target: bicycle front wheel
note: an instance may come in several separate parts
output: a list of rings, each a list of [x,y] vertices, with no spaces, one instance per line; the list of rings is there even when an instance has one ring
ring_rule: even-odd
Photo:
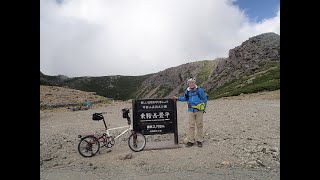
[[[138,152],[143,150],[146,144],[146,139],[144,135],[140,133],[136,132],[135,132],[130,135],[128,140],[128,144],[131,150],[135,152]]]
[[[84,157],[91,157],[93,156],[99,151],[100,147],[100,143],[96,137],[92,135],[88,135],[90,136],[86,136],[81,139],[78,145],[78,152]]]

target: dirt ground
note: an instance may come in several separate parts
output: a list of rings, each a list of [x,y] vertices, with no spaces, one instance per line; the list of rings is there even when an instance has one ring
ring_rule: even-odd
[[[79,140],[77,135],[104,133],[103,121],[91,121],[91,115],[95,112],[108,112],[105,116],[108,127],[126,126],[126,120],[122,118],[121,109],[133,107],[130,101],[116,101],[111,104],[106,104],[83,111],[71,111],[65,108],[40,111],[40,177],[47,180],[64,179],[181,179],[280,179],[280,90],[269,92],[265,92],[218,99],[208,101],[207,111],[204,115],[204,129],[205,139],[202,147],[185,147],[182,141],[186,136],[187,128],[187,103],[178,101],[178,131],[181,148],[154,150],[146,150],[139,152],[131,151],[127,143],[128,133],[121,137],[112,148],[102,148],[100,154],[90,158],[84,158],[78,153],[77,148]],[[148,142],[156,142],[173,141],[173,134],[147,136]],[[133,154],[130,159],[122,158],[129,154]]]

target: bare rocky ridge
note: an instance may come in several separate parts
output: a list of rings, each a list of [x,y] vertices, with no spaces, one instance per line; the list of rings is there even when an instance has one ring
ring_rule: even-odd
[[[191,76],[196,77],[202,81],[196,82],[209,94],[218,88],[231,81],[237,79],[239,79],[244,76],[254,76],[260,72],[274,67],[274,63],[280,63],[280,35],[273,33],[265,33],[250,38],[242,43],[242,44],[229,51],[229,57],[225,58],[218,58],[214,60],[202,61],[184,64],[176,67],[170,68],[155,74],[145,80],[142,84],[139,93],[139,98],[149,98],[170,97],[174,95],[181,94],[182,90],[185,90],[186,86],[186,79]],[[204,80],[201,76],[205,77]]]
[[[185,90],[186,86],[186,79],[191,76],[195,77],[198,76],[198,82],[200,86],[204,82],[213,71],[217,64],[219,59],[214,60],[210,60],[194,62],[183,64],[179,66],[175,67],[169,68],[163,71],[161,71],[153,75],[144,81],[143,82],[140,89],[138,93],[138,97],[143,98],[163,98],[172,97],[173,95],[180,94]]]
[[[172,67],[156,73],[142,76],[113,76],[91,77],[85,77],[70,78],[61,75],[57,76],[48,76],[40,72],[40,83],[47,85],[67,86],[76,89],[95,92],[100,95],[120,100],[144,98],[167,98],[176,95],[181,95],[186,88],[186,79],[191,76],[197,77],[197,84],[201,86],[209,95],[213,93],[220,87],[231,81],[236,80],[240,82],[242,77],[249,76],[254,79],[257,73],[268,70],[270,68],[279,67],[280,57],[280,35],[273,33],[265,33],[250,38],[238,46],[229,51],[229,57],[187,63],[176,67]]]
[[[40,173],[41,179],[160,179],[280,179],[280,90],[276,91],[242,95],[208,101],[207,112],[204,116],[204,124],[205,140],[202,148],[197,147],[172,149],[154,150],[135,153],[130,150],[126,142],[128,135],[123,136],[109,152],[106,148],[101,149],[101,153],[91,158],[83,158],[77,151],[78,135],[102,133],[104,129],[102,121],[96,122],[91,120],[91,113],[96,112],[108,112],[105,116],[108,128],[126,125],[126,120],[121,117],[121,108],[131,107],[131,101],[116,101],[111,104],[93,108],[86,111],[69,111],[62,109],[40,110]],[[180,144],[186,135],[187,129],[187,112],[186,103],[178,102],[178,131]],[[165,135],[147,136],[148,141],[165,141],[174,139],[170,133]]]
[[[203,87],[206,91],[211,92],[228,82],[246,75],[248,76],[257,72],[265,70],[266,66],[271,62],[280,62],[280,35],[273,33],[265,33],[260,35],[256,36],[250,38],[239,46],[234,48],[229,51],[229,57],[224,59],[219,60],[218,64],[209,78],[203,85]]]

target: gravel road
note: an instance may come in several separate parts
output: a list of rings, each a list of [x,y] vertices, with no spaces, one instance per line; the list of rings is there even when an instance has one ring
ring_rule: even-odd
[[[186,136],[187,128],[187,104],[183,102],[178,102],[178,131],[181,148],[154,150],[146,150],[139,152],[132,152],[127,145],[128,133],[121,137],[111,149],[103,148],[99,154],[90,158],[84,158],[77,152],[78,135],[102,133],[104,130],[103,121],[91,121],[91,114],[95,112],[108,112],[105,116],[108,127],[126,126],[126,120],[122,118],[121,109],[131,107],[131,101],[116,101],[110,105],[96,106],[92,109],[81,111],[70,111],[65,108],[40,111],[40,177],[47,180],[64,179],[164,179],[280,179],[280,91],[273,91],[212,100],[208,101],[207,111],[204,115],[204,125],[205,139],[202,149],[196,146],[188,148],[184,146],[183,140]],[[149,142],[173,141],[173,134],[147,136]],[[130,159],[122,158],[129,154],[133,154]]]

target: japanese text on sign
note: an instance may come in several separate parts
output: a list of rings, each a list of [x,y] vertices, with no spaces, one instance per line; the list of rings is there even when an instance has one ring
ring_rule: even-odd
[[[160,119],[165,118],[169,118],[170,114],[169,112],[158,112],[160,113],[155,112],[153,113],[141,113],[140,116],[141,119],[158,119],[158,118]]]
[[[141,106],[144,108],[142,109],[154,109],[167,108],[167,105],[148,105],[150,106],[146,105]]]
[[[167,100],[158,100],[156,101],[142,101],[139,103],[144,104],[167,104],[170,102]]]

